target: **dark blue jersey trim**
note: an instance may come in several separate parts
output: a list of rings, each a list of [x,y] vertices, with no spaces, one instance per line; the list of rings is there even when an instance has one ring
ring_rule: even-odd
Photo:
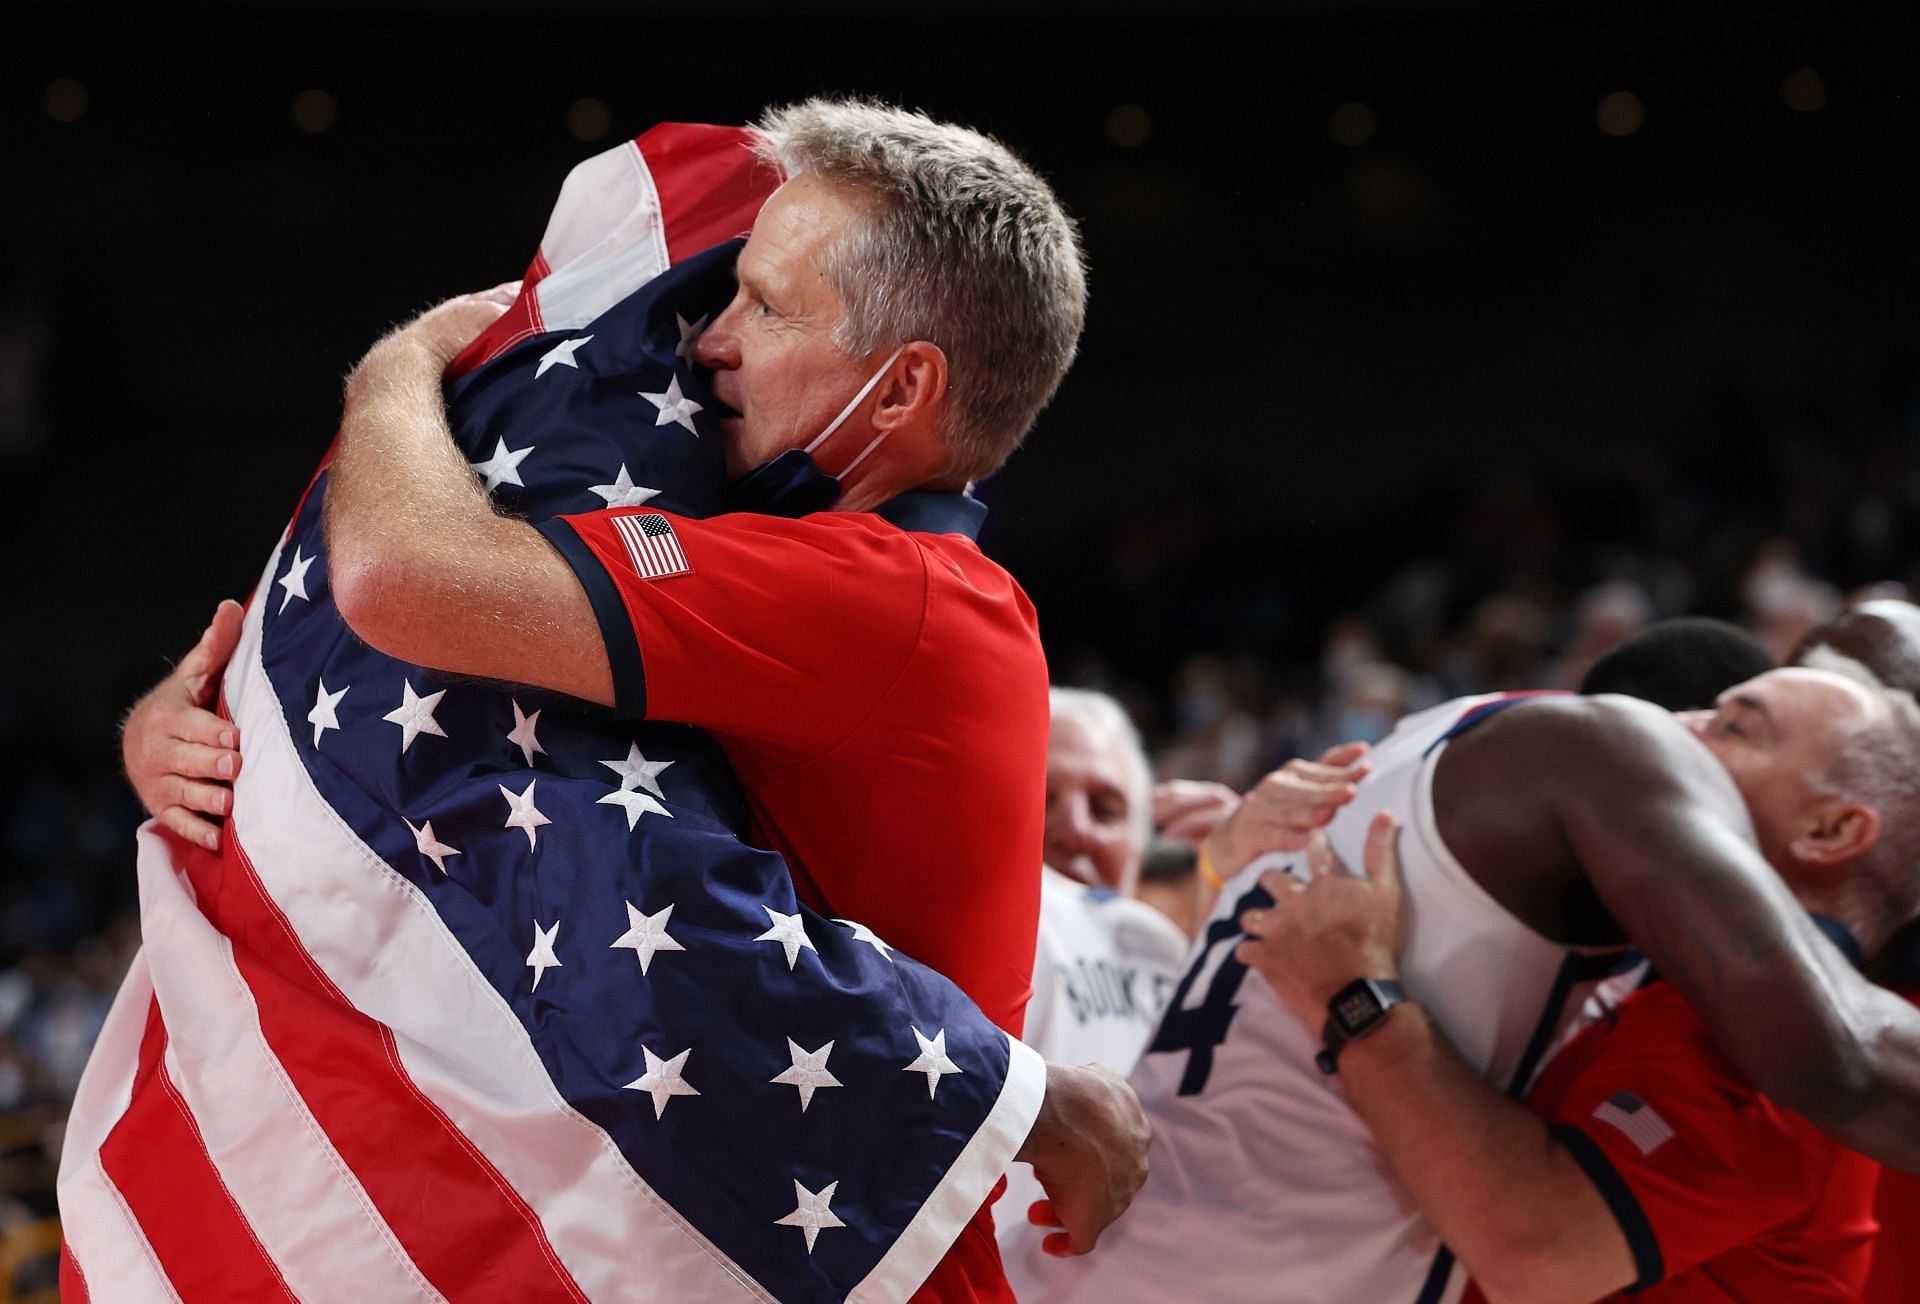
[[[1451,1279],[1456,1261],[1451,1250],[1443,1245],[1436,1254],[1428,1275],[1414,1304],[1439,1304]]]
[[[1550,696],[1567,696],[1571,695],[1561,690],[1530,690],[1510,693],[1469,709],[1449,728],[1429,745],[1422,756],[1430,755],[1443,744],[1470,729],[1490,716],[1519,702]]]
[[[1576,1125],[1556,1124],[1550,1127],[1550,1133],[1568,1152],[1593,1182],[1625,1236],[1634,1257],[1637,1279],[1625,1292],[1635,1293],[1659,1282],[1664,1276],[1664,1261],[1657,1239],[1637,1198],[1598,1144]]]
[[[1560,1027],[1562,1012],[1575,987],[1583,983],[1600,981],[1626,971],[1643,962],[1644,957],[1636,950],[1628,949],[1599,953],[1569,953],[1563,961],[1529,1041],[1508,1084],[1507,1095],[1512,1100],[1525,1100],[1533,1078]]]
[[[628,719],[643,719],[646,715],[647,698],[644,665],[633,624],[621,594],[601,560],[564,518],[557,517],[532,524],[561,554],[585,590],[595,613],[613,676],[616,715]]]

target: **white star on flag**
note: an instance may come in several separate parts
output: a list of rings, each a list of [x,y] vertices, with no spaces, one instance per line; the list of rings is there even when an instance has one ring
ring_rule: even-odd
[[[825,1066],[834,1044],[831,1040],[815,1051],[807,1052],[789,1036],[788,1043],[792,1065],[770,1080],[775,1084],[793,1085],[798,1088],[802,1112],[806,1111],[816,1089],[843,1085]]]
[[[534,754],[546,754],[536,735],[537,723],[541,712],[537,710],[529,716],[524,714],[517,701],[510,699],[515,722],[514,727],[506,736],[508,741],[521,749],[527,766],[532,767]]]
[[[664,793],[657,780],[657,776],[676,763],[671,761],[661,762],[650,762],[641,752],[637,745],[630,742],[629,755],[623,760],[603,761],[599,762],[619,775],[621,791],[628,791],[638,788],[643,788],[655,796],[664,798]]]
[[[641,396],[653,403],[659,410],[655,426],[677,423],[692,433],[698,434],[692,419],[693,415],[703,410],[702,405],[686,397],[681,393],[677,376],[670,378],[666,391],[662,393],[639,392]]]
[[[526,960],[526,965],[535,969],[532,989],[537,990],[538,984],[546,969],[563,966],[553,950],[560,923],[557,919],[550,929],[542,929],[535,918],[536,941]]]
[[[690,358],[705,327],[709,320],[710,314],[703,314],[696,320],[690,323],[676,312],[675,317],[680,336],[674,351],[677,358],[686,359]]]
[[[520,450],[508,450],[503,437],[497,441],[494,454],[484,461],[472,463],[473,469],[484,477],[486,490],[491,495],[502,483],[525,487],[517,469],[520,463],[536,448],[532,444]]]
[[[404,821],[415,836],[417,851],[432,861],[436,869],[444,876],[447,872],[444,862],[444,857],[461,854],[458,849],[438,841],[432,830],[431,819],[416,827],[403,817]]]
[[[590,486],[590,491],[603,499],[609,508],[634,507],[644,505],[662,491],[634,484],[626,466],[622,462],[613,481],[608,484]]]
[[[600,798],[596,804],[607,804],[620,806],[625,812],[630,833],[635,828],[640,817],[646,813],[657,813],[672,819],[672,814],[651,795],[635,790],[621,789]]]
[[[649,1049],[643,1046],[646,1070],[642,1076],[625,1085],[625,1089],[643,1091],[651,1094],[657,1120],[661,1117],[670,1098],[676,1096],[696,1096],[702,1093],[681,1079],[690,1053],[690,1048],[664,1061]]]
[[[505,822],[504,828],[522,828],[528,837],[530,850],[536,849],[536,828],[553,822],[534,805],[534,793],[537,780],[530,780],[524,792],[518,794],[514,793],[504,785],[498,785],[500,793],[509,803],[510,813]]]
[[[837,918],[833,921],[844,925],[853,930],[855,941],[867,943],[875,949],[877,953],[891,962],[891,946],[878,937],[868,926],[848,919]]]
[[[291,601],[296,596],[304,600],[311,600],[305,588],[305,579],[309,569],[317,557],[304,557],[300,547],[296,544],[296,550],[288,571],[276,582],[286,590],[279,612],[284,612]]]
[[[592,334],[575,339],[563,341],[541,356],[535,375],[536,380],[543,376],[555,365],[578,369],[578,364],[574,355],[582,347],[593,339]]]
[[[611,944],[610,949],[628,948],[634,951],[638,959],[643,975],[647,973],[652,959],[658,951],[685,951],[684,947],[669,935],[666,930],[673,908],[672,904],[651,915],[644,914],[630,902],[625,902],[630,927],[620,938]]]
[[[417,695],[408,681],[403,681],[403,701],[401,705],[383,716],[383,720],[400,725],[404,731],[400,750],[404,754],[418,735],[424,733],[442,737],[447,736],[435,719],[433,711],[448,690],[441,690],[423,697]]]
[[[336,712],[338,704],[350,689],[350,684],[333,693],[329,693],[322,678],[318,683],[316,702],[306,717],[307,721],[314,724],[313,745],[318,749],[324,730],[331,728],[336,730],[340,728]]]
[[[783,914],[763,905],[765,911],[772,922],[772,926],[765,932],[756,937],[754,941],[774,941],[783,945],[790,971],[795,967],[799,950],[804,947],[817,953],[817,949],[804,930],[802,916],[798,914]]]
[[[964,1073],[946,1054],[944,1043],[944,1029],[938,1030],[931,1040],[925,1037],[916,1026],[912,1031],[921,1048],[921,1055],[903,1070],[909,1072],[926,1073],[930,1100],[934,1098],[937,1083],[942,1076]]]
[[[831,1227],[843,1227],[847,1225],[830,1211],[829,1205],[837,1186],[837,1181],[830,1183],[818,1193],[810,1191],[796,1179],[794,1183],[797,1205],[793,1212],[776,1220],[776,1225],[795,1226],[803,1229],[806,1239],[808,1254],[812,1254],[819,1231]]]

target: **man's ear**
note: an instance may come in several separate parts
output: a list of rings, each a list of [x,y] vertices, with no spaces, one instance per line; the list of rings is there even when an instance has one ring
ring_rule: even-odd
[[[1812,866],[1839,868],[1866,854],[1876,843],[1881,827],[1880,815],[1875,808],[1863,804],[1836,801],[1825,803],[1818,809],[1812,822],[1790,843],[1789,850],[1802,863]]]
[[[949,370],[944,351],[930,342],[918,339],[904,346],[878,387],[872,421],[875,431],[893,434],[923,431],[937,435],[948,401]]]

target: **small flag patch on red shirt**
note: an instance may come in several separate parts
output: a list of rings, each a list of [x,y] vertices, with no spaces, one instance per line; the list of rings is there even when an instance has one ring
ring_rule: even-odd
[[[613,518],[612,523],[623,543],[638,575],[646,579],[659,579],[692,572],[672,525],[666,517],[654,512]]]
[[[1628,1137],[1644,1156],[1649,1155],[1675,1135],[1671,1126],[1649,1105],[1631,1092],[1622,1091],[1615,1093],[1593,1111],[1592,1117],[1614,1127]]]

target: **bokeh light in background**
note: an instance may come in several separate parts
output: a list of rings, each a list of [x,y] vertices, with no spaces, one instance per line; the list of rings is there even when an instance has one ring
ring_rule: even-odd
[[[1136,148],[1147,142],[1152,130],[1152,122],[1148,110],[1137,104],[1128,103],[1118,105],[1109,113],[1106,126],[1107,134],[1112,143],[1122,148]]]
[[[1828,93],[1826,82],[1816,68],[1803,67],[1793,71],[1784,80],[1782,87],[1783,98],[1788,106],[1799,113],[1812,113],[1827,107]]]
[[[54,80],[47,86],[44,97],[44,105],[48,116],[58,123],[73,123],[79,121],[87,110],[89,99],[86,87],[75,79],[62,77]]]
[[[1620,137],[1631,136],[1640,129],[1645,120],[1645,108],[1639,96],[1629,91],[1614,91],[1602,97],[1595,110],[1595,118],[1600,129],[1609,136]]]
[[[332,96],[322,89],[310,88],[299,93],[292,102],[291,111],[292,120],[301,131],[311,134],[323,133],[333,126],[337,117],[337,107]]]
[[[576,100],[569,106],[567,113],[567,127],[569,135],[582,142],[593,143],[605,139],[612,127],[612,113],[604,102],[596,98],[587,97]]]
[[[1332,137],[1342,145],[1353,147],[1364,145],[1373,137],[1377,127],[1377,122],[1374,112],[1367,104],[1360,102],[1345,102],[1336,107],[1330,118],[1329,125]]]

